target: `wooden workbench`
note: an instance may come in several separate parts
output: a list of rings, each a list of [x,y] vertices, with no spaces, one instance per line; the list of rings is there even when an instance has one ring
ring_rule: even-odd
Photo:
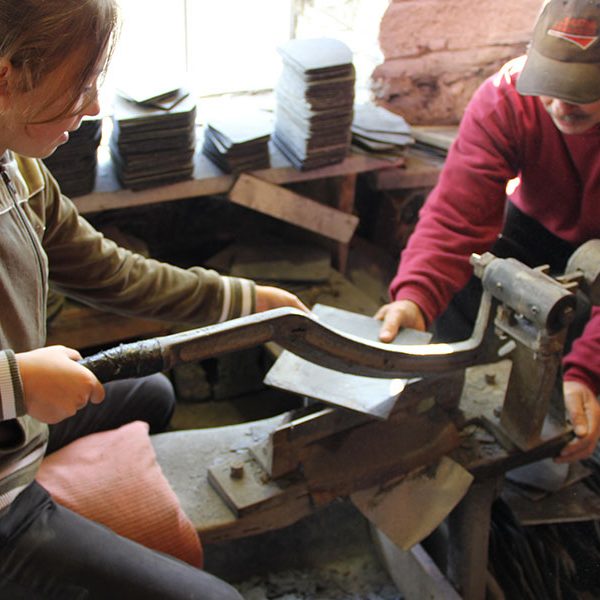
[[[224,173],[197,149],[193,178],[188,180],[138,191],[123,189],[115,175],[107,147],[103,146],[99,149],[98,162],[98,172],[94,192],[74,198],[74,202],[82,214],[179,200],[189,198],[227,194],[237,179],[236,175]],[[281,185],[339,177],[354,179],[358,174],[383,169],[395,169],[394,164],[388,160],[366,155],[351,153],[343,162],[322,168],[305,171],[300,171],[293,167],[290,163],[274,145],[270,143],[271,167],[267,169],[252,171],[251,174],[269,183]],[[345,205],[346,198],[337,202]],[[345,190],[349,196],[351,190]]]
[[[415,148],[408,148],[404,155],[404,164],[402,168],[392,168],[376,170],[370,174],[370,179],[372,188],[380,191],[401,190],[420,188],[432,188],[436,184],[444,162],[443,157]]]
[[[94,192],[72,199],[81,214],[148,205],[191,198],[225,195],[231,190],[237,179],[237,175],[224,173],[200,151],[203,134],[199,131],[193,178],[172,184],[154,187],[138,191],[124,189],[117,180],[107,147],[101,145],[98,155],[98,169]],[[264,182],[280,186],[289,184],[327,179],[334,179],[337,183],[337,195],[335,199],[335,208],[348,214],[353,212],[356,187],[357,174],[385,169],[398,170],[391,160],[368,155],[351,153],[343,162],[322,168],[302,171],[295,168],[271,141],[269,146],[271,162],[271,168],[249,172],[249,174]],[[308,208],[300,205],[295,216],[298,226],[313,229],[314,216]],[[336,254],[337,266],[343,273],[347,265],[348,243],[340,243]],[[397,164],[403,164],[401,158]]]

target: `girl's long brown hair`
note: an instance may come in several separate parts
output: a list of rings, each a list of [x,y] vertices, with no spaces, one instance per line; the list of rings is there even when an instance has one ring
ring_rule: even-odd
[[[63,90],[53,98],[48,98],[44,107],[40,107],[40,111],[54,103],[60,95],[67,93],[64,110],[52,118],[61,118],[71,113],[88,84],[95,77],[95,71],[104,67],[99,61],[106,55],[107,62],[112,53],[118,30],[119,17],[116,0],[0,0],[0,57],[8,59],[17,76],[17,92],[26,92],[32,90],[61,64],[76,55],[81,66],[73,76],[73,80],[68,90]]]

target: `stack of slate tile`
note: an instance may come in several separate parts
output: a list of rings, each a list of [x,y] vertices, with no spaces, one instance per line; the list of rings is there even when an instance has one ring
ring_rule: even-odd
[[[113,129],[110,141],[110,149],[117,176],[123,186],[134,190],[171,183],[192,177],[194,169],[195,144],[196,140],[195,127],[196,104],[192,97],[188,95],[176,103],[169,109],[161,108],[131,101],[119,96],[115,98],[113,114]]]
[[[371,152],[390,152],[401,151],[407,146],[415,143],[411,127],[402,116],[372,103],[357,104],[354,108],[354,117],[352,125],[352,131],[353,143]]]
[[[69,140],[66,144],[59,146],[53,154],[45,159],[44,162],[60,185],[63,193],[68,196],[73,197],[87,194],[93,190],[95,183],[97,163],[97,150],[102,136],[102,118],[97,117],[93,118],[84,118],[78,130],[69,133]]]
[[[121,97],[131,102],[167,111],[172,109],[178,104],[190,95],[190,90],[185,86],[175,83],[176,79],[170,82],[161,81],[154,81],[145,79],[141,82],[135,80],[128,86],[117,88],[117,94]]]
[[[347,156],[350,147],[355,83],[355,73],[350,49],[343,43],[334,39],[321,38],[302,40],[291,40],[279,49],[283,59],[283,70],[276,87],[276,116],[273,141],[296,168],[306,170],[340,162]]]
[[[202,150],[222,171],[229,173],[233,173],[270,168],[270,158],[268,145],[273,125],[271,116],[261,111],[247,112],[209,118],[206,125]]]
[[[445,158],[458,133],[458,126],[452,125],[433,125],[429,126],[417,126],[413,127],[413,136],[415,140],[415,147],[423,150],[429,153]]]

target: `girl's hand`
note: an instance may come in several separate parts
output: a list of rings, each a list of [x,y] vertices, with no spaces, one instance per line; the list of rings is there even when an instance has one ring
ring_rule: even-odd
[[[90,402],[97,404],[104,400],[104,388],[91,371],[77,363],[81,356],[78,351],[62,346],[53,346],[15,354],[23,386],[25,408],[29,415],[43,422],[50,424],[59,422],[73,415]]]
[[[296,308],[308,313],[309,309],[301,302],[297,296],[283,289],[275,287],[256,285],[256,312],[261,312],[272,309],[283,307],[291,307]]]

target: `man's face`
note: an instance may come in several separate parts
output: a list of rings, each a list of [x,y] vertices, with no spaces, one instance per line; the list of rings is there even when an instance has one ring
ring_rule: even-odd
[[[600,100],[587,104],[576,104],[546,96],[540,96],[540,99],[558,129],[565,134],[580,134],[585,132],[600,123]]]

